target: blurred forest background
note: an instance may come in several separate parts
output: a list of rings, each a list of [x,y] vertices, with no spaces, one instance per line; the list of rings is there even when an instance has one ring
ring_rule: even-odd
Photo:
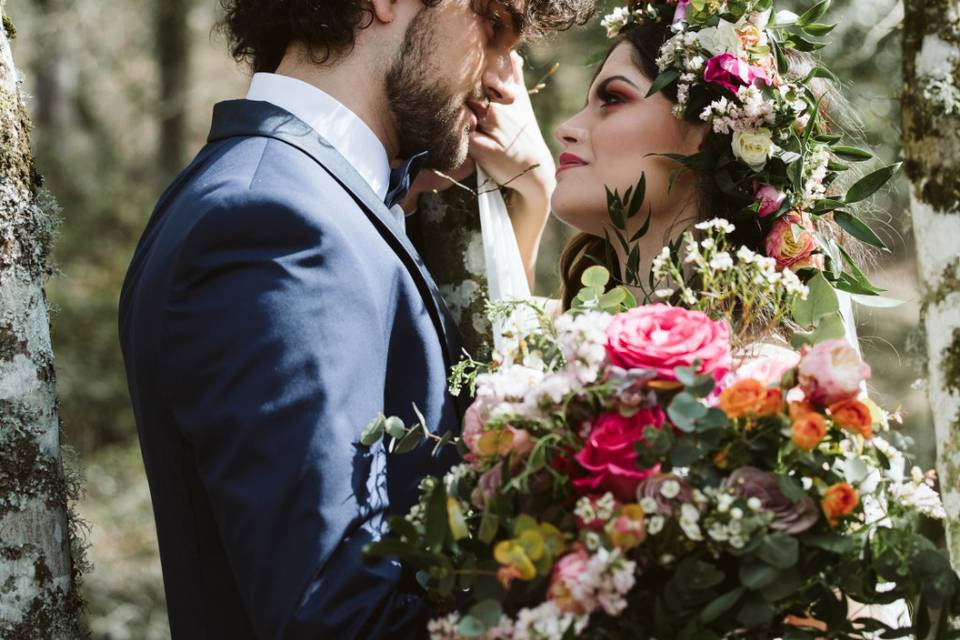
[[[169,638],[153,518],[117,339],[116,308],[121,282],[137,240],[163,187],[203,144],[215,101],[243,96],[249,77],[228,55],[225,42],[213,30],[219,11],[217,0],[15,0],[7,6],[19,34],[12,44],[35,126],[33,137],[38,164],[62,209],[63,223],[53,256],[60,271],[47,287],[53,314],[53,339],[67,445],[76,451],[74,462],[85,478],[86,494],[78,508],[89,527],[90,557],[95,567],[86,577],[84,590],[93,637],[118,640]],[[907,303],[893,310],[858,309],[858,320],[866,354],[874,369],[873,394],[890,410],[904,403],[904,431],[914,438],[917,462],[927,469],[934,463],[933,432],[922,391],[910,387],[919,374],[910,345],[918,314],[913,238],[910,229],[904,177],[877,199],[877,216],[893,254],[879,256],[871,268],[873,280]],[[839,25],[822,57],[841,79],[863,121],[864,136],[885,163],[899,156],[900,29],[903,8],[899,0],[836,0],[830,18]],[[534,100],[544,130],[555,148],[552,132],[563,119],[579,109],[605,36],[596,22],[525,48],[528,85],[537,81],[558,61],[561,66]],[[551,220],[539,258],[538,294],[557,295],[556,262],[568,229]],[[805,0],[781,2],[794,10],[814,3]]]

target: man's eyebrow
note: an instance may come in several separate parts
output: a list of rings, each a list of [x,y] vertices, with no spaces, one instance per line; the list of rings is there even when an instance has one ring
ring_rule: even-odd
[[[612,81],[622,81],[630,85],[639,91],[641,91],[640,87],[634,82],[625,76],[621,75],[616,75],[605,78],[591,93],[597,93],[605,89]],[[589,93],[584,103],[584,107],[588,106],[589,100]]]

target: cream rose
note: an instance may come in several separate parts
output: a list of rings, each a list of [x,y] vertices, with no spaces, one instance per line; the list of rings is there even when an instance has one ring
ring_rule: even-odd
[[[769,158],[773,155],[777,148],[773,141],[771,130],[764,128],[751,131],[738,131],[733,134],[732,147],[734,155],[756,171],[763,170]]]
[[[721,19],[717,27],[711,27],[705,28],[697,32],[697,39],[700,45],[714,56],[727,52],[740,53],[740,38],[738,33],[736,24],[725,20]]]

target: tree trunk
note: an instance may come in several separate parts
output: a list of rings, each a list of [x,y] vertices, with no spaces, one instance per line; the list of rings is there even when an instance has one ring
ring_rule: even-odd
[[[34,167],[29,138],[29,124],[19,87],[9,42],[15,30],[4,12],[5,0],[0,0],[3,27],[0,31],[0,452],[0,636],[6,639],[49,638],[77,638],[83,635],[80,623],[81,603],[77,592],[78,574],[71,552],[72,529],[67,506],[68,485],[61,461],[53,363],[43,283],[49,272],[47,260],[56,220],[38,205],[40,178]]]
[[[193,0],[155,0],[156,22],[156,57],[159,70],[159,123],[158,158],[161,182],[166,183],[181,170],[186,159],[187,129],[186,101],[188,89],[191,47],[188,16]]]
[[[960,127],[960,0],[905,0],[904,40],[903,45],[904,85],[902,117],[903,143],[907,172],[912,183],[911,208],[914,234],[916,238],[920,280],[924,295],[920,322],[926,334],[929,397],[935,424],[940,486],[947,513],[946,528],[949,549],[954,567],[960,570],[960,248]]]

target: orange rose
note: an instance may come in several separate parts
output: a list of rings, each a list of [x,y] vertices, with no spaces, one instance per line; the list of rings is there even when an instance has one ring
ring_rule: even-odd
[[[846,482],[841,482],[828,488],[824,496],[821,501],[821,507],[831,526],[836,526],[840,517],[846,516],[852,513],[859,503],[859,492]]]
[[[824,419],[820,414],[811,412],[800,416],[795,419],[792,425],[791,433],[793,443],[799,448],[806,451],[811,451],[822,441],[825,436],[827,431]]]
[[[834,422],[846,430],[859,434],[868,439],[873,437],[872,424],[872,416],[869,408],[863,403],[855,399],[847,399],[832,404],[829,408],[829,413]]]
[[[790,418],[795,420],[801,416],[810,413],[815,413],[816,410],[812,404],[806,401],[796,401],[788,403],[788,406]]]
[[[766,389],[766,395],[757,411],[758,416],[769,416],[778,414],[781,411],[783,403],[782,388],[776,387]]]
[[[757,380],[748,378],[739,381],[722,392],[719,399],[719,407],[729,418],[734,419],[758,414],[766,398],[767,390],[764,384]]]

